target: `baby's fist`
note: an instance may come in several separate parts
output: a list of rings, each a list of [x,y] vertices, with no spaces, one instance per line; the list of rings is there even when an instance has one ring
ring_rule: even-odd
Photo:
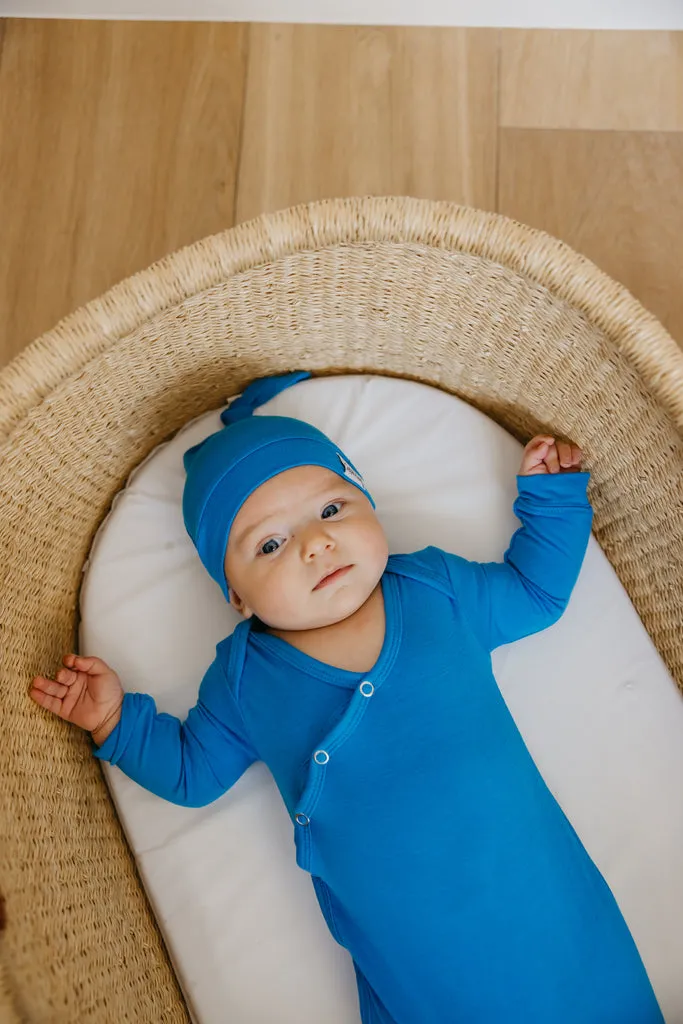
[[[537,435],[526,445],[518,475],[531,475],[566,472],[580,472],[583,455],[582,451],[576,446],[568,442],[556,441],[553,437],[546,435]]]

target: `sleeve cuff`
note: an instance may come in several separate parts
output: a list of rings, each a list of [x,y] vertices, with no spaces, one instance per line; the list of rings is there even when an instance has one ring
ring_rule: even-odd
[[[115,736],[120,729],[120,721],[113,731],[109,735],[102,745],[98,746],[91,736],[92,749],[93,755],[100,760],[109,761],[112,754],[115,748],[116,742]]]
[[[585,504],[587,500],[587,488],[590,478],[590,473],[586,471],[575,473],[539,474],[529,476],[523,475],[517,475],[517,483],[519,495],[527,495],[540,499],[548,503],[556,503],[560,505],[574,502]]]

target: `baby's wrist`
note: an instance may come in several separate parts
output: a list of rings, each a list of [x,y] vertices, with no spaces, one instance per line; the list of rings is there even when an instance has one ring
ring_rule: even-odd
[[[91,730],[91,737],[93,741],[97,746],[101,746],[118,724],[121,716],[121,709],[123,701],[123,696],[120,702],[105,718],[95,729]]]

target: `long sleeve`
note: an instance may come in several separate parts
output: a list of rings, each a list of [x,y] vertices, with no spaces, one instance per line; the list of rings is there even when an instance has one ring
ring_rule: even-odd
[[[565,609],[579,574],[590,536],[593,511],[586,494],[590,473],[582,472],[517,477],[518,493],[513,509],[522,525],[514,534],[502,562],[480,563],[442,552],[455,594],[481,642],[489,650],[545,629],[560,618]]]
[[[125,693],[119,723],[101,746],[93,751],[96,757],[114,764],[140,785],[168,801],[185,806],[198,807],[212,802],[229,789],[258,757],[247,736],[239,709],[229,688],[221,662],[217,657],[207,671],[200,686],[197,703],[189,712],[184,722],[166,713],[157,713],[154,699],[147,694]]]

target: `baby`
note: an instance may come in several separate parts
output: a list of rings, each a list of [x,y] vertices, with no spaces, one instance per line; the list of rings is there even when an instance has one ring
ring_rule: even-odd
[[[352,956],[363,1024],[651,1024],[664,1021],[642,961],[614,897],[534,764],[492,675],[490,651],[548,627],[563,614],[581,567],[593,522],[580,449],[549,436],[535,436],[524,449],[514,510],[521,523],[500,563],[475,563],[432,546],[413,554],[391,555],[373,501],[357,468],[329,438],[308,424],[288,417],[252,416],[253,409],[308,373],[257,380],[221,415],[225,427],[185,453],[184,520],[201,560],[243,620],[219,645],[185,722],[159,713],[151,696],[124,691],[117,675],[99,658],[67,654],[54,680],[36,676],[31,695],[40,705],[92,733],[95,756],[113,763],[147,789],[174,803],[198,807],[219,798],[258,759],[268,764],[292,819],[297,863],[309,874],[330,933]]]

